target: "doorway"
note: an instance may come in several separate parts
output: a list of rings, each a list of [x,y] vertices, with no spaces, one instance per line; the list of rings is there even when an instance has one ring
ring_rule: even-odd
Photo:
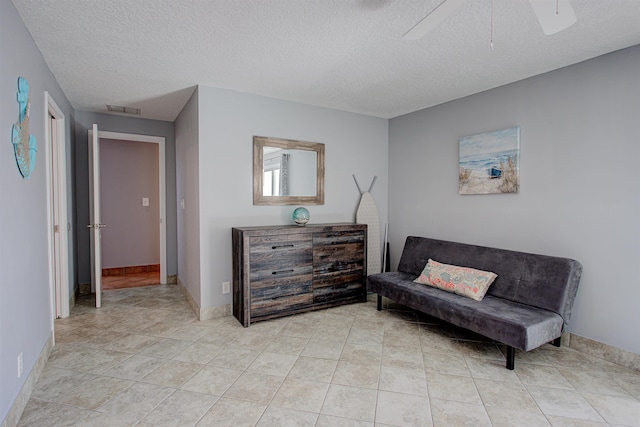
[[[159,231],[157,227],[159,220],[159,180],[158,165],[159,149],[158,144],[134,141],[116,140],[100,138],[100,197],[101,221],[108,226],[102,230],[101,242],[102,266],[102,289],[106,291],[116,289],[144,286],[160,283],[160,268]]]
[[[152,202],[158,211],[156,229],[159,233],[159,279],[156,283],[166,284],[167,280],[166,265],[166,201],[165,154],[165,138],[154,136],[101,131],[94,124],[94,129],[97,134],[98,146],[102,146],[102,141],[108,140],[117,142],[157,144],[157,197],[151,197],[141,196],[136,203],[145,208],[150,208]],[[95,232],[99,237],[92,240],[92,252],[99,255],[92,258],[92,291],[96,293],[96,306],[100,307],[100,299],[102,288],[102,262],[100,236],[101,221],[92,217],[92,221],[100,226]],[[92,200],[100,201],[100,185],[93,185],[100,180],[100,172],[98,168],[98,174],[91,174],[93,182],[91,186],[93,190]],[[94,144],[93,137],[94,130],[89,130],[89,141],[90,147]],[[98,204],[98,210],[101,214],[103,208]],[[100,148],[97,153],[99,162]],[[106,229],[109,225],[105,220]],[[91,165],[94,160],[90,159]]]

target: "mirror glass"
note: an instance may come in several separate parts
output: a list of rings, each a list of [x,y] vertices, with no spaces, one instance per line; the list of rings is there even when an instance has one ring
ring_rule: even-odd
[[[312,151],[298,150],[292,150],[265,146],[263,149],[263,196],[286,196],[290,195],[301,196],[316,196],[316,183],[317,177],[315,172],[317,161],[317,153]]]
[[[254,205],[318,204],[324,204],[324,144],[264,137],[254,137]]]

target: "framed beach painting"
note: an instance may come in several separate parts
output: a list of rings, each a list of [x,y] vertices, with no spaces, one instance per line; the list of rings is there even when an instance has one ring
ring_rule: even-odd
[[[459,141],[459,194],[485,194],[518,193],[520,185],[519,172],[520,146],[520,127],[511,128],[463,137]]]

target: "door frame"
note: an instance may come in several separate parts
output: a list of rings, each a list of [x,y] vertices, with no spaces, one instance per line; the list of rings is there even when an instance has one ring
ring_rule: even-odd
[[[167,236],[166,225],[166,181],[165,148],[166,144],[165,137],[107,131],[98,130],[98,139],[108,139],[138,142],[157,143],[159,150],[159,210],[160,222],[159,226],[160,238],[160,284],[167,284]],[[93,134],[93,130],[89,129],[89,144],[91,144]]]
[[[47,198],[48,262],[50,293],[50,299],[52,310],[52,325],[54,318],[63,318],[69,316],[70,306],[69,255],[68,251],[69,245],[70,226],[67,213],[67,183],[65,121],[65,115],[49,93],[45,90],[44,95],[45,146],[46,180]],[[53,119],[54,129],[50,126],[49,117]],[[57,232],[59,239],[54,238]],[[52,139],[52,132],[56,133]],[[58,224],[53,223],[57,219]]]
[[[90,231],[91,279],[91,291],[95,293],[95,308],[101,308],[102,289],[101,285],[102,277],[101,234],[101,229],[105,225],[101,223],[100,166],[99,133],[98,125],[94,123],[90,132],[89,131],[90,140],[88,148],[89,160],[89,181],[90,224],[87,225]]]

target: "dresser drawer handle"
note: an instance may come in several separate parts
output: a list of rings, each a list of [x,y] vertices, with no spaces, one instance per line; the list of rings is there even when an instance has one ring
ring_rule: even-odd
[[[290,298],[296,296],[296,294],[295,293],[291,293],[293,294],[280,295],[276,297],[271,298],[272,301],[286,298]]]
[[[287,244],[285,245],[280,245],[272,246],[272,249],[277,249],[290,247],[294,247],[294,245],[292,244]]]
[[[287,270],[273,271],[272,274],[273,275],[285,273],[290,273],[295,271],[294,269],[291,269]]]

